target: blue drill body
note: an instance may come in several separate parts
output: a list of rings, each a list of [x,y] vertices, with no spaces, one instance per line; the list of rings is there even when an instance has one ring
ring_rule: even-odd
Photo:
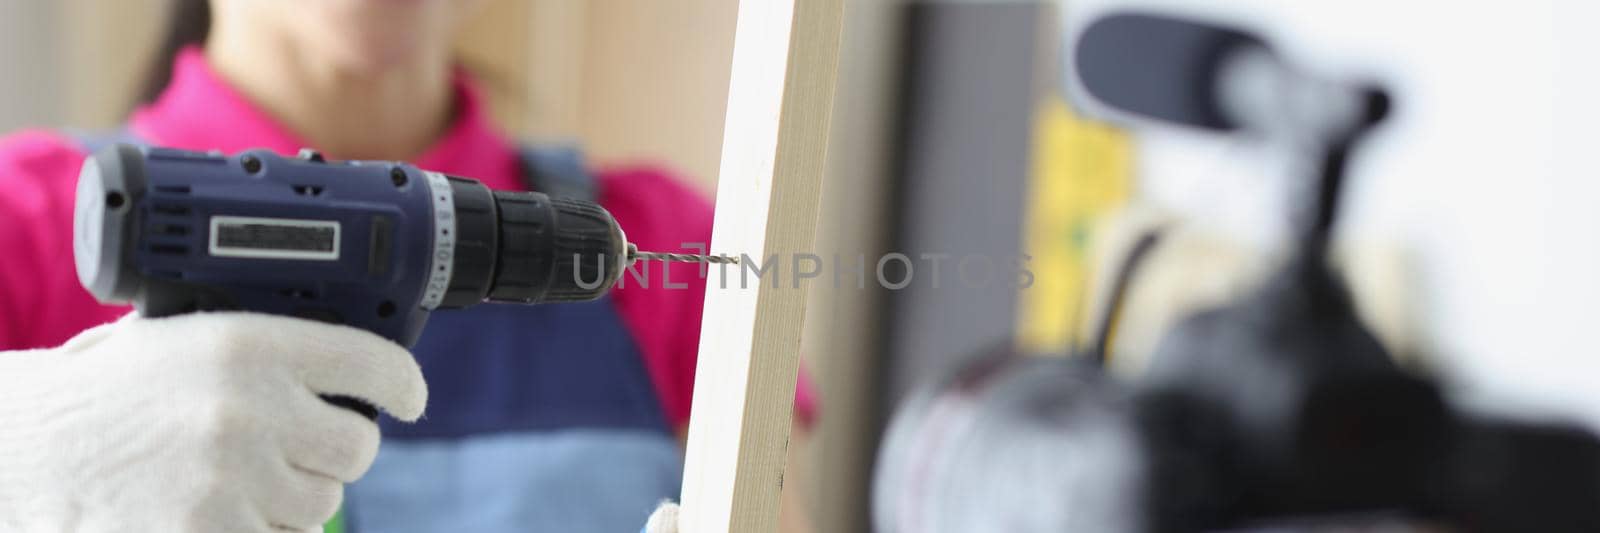
[[[118,144],[92,155],[80,177],[75,228],[75,251],[80,279],[91,293],[106,303],[132,303],[143,315],[155,317],[205,310],[242,310],[300,317],[363,328],[407,346],[414,345],[432,309],[467,306],[488,300],[528,303],[587,300],[604,295],[626,265],[628,245],[610,215],[594,204],[529,192],[491,191],[476,181],[426,172],[408,164],[391,162],[330,162],[311,152],[292,158],[257,149],[232,156]]]

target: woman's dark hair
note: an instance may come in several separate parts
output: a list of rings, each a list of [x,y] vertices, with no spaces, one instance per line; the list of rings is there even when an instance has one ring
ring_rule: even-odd
[[[203,44],[207,38],[211,23],[211,11],[209,0],[170,0],[165,32],[159,47],[151,58],[150,66],[145,75],[136,104],[150,104],[157,99],[170,82],[177,53],[187,46]]]

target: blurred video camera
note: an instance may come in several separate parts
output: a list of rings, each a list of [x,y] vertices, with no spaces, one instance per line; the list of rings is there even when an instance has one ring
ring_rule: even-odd
[[[1229,304],[1190,315],[1166,334],[1144,375],[1132,383],[1113,379],[1103,369],[1117,295],[1107,307],[1098,340],[1075,357],[1033,357],[1001,347],[915,394],[897,410],[879,455],[874,491],[874,525],[884,533],[976,532],[1162,532],[1355,528],[1382,530],[1401,524],[1432,530],[1478,532],[1600,532],[1600,440],[1582,428],[1496,419],[1465,413],[1447,404],[1435,382],[1402,369],[1357,318],[1351,294],[1327,263],[1348,157],[1390,111],[1390,98],[1380,85],[1321,78],[1289,64],[1260,38],[1239,30],[1144,13],[1117,13],[1086,25],[1073,48],[1077,91],[1112,113],[1155,127],[1174,125],[1273,139],[1304,173],[1286,177],[1304,186],[1287,217],[1295,233],[1293,253],[1258,288]],[[1152,232],[1125,256],[1115,287],[1124,287],[1161,234]]]

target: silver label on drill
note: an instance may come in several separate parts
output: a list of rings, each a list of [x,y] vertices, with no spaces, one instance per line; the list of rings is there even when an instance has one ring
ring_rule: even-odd
[[[424,172],[432,201],[434,220],[434,245],[429,268],[429,278],[421,304],[422,308],[431,310],[437,308],[443,300],[450,283],[453,265],[453,254],[455,246],[455,225],[453,195],[447,178],[442,174],[435,172]]]
[[[218,257],[332,261],[340,258],[340,224],[334,221],[228,216],[212,216],[210,220],[209,254]]]

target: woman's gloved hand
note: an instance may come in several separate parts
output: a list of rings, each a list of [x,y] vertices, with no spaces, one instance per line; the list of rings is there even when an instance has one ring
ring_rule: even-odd
[[[415,421],[424,410],[428,393],[418,365],[404,348],[363,330],[297,319],[249,313],[202,313],[159,319],[131,317],[84,332],[57,349],[0,353],[0,531],[315,531],[338,510],[344,484],[365,474],[380,445],[378,426],[358,413],[328,404],[318,395],[344,395],[362,399],[401,420]]]

